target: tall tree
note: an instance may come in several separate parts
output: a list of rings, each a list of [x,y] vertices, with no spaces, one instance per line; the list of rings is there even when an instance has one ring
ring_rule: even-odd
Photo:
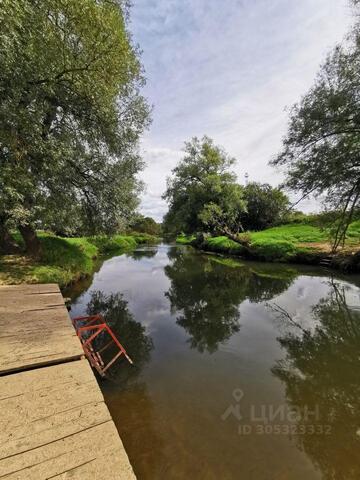
[[[176,233],[182,231],[191,233],[198,231],[212,231],[228,235],[236,234],[241,228],[240,215],[245,209],[242,187],[236,183],[236,176],[229,170],[235,161],[220,147],[215,145],[209,137],[204,136],[201,140],[195,137],[189,142],[185,142],[185,155],[173,171],[173,176],[168,179],[167,189],[164,195],[169,204],[169,210],[164,219],[164,231]]]
[[[0,51],[0,210],[1,232],[6,231],[9,226],[18,226],[31,253],[39,254],[39,246],[34,229],[36,222],[56,216],[59,210],[75,214],[87,230],[112,229],[132,213],[137,204],[137,195],[140,185],[135,175],[143,165],[137,151],[137,139],[148,123],[149,109],[138,91],[144,82],[137,50],[132,46],[125,19],[125,7],[122,2],[96,0],[3,0],[0,12],[0,40],[2,47]]]
[[[359,96],[360,92],[360,24],[357,23],[345,43],[336,47],[321,67],[313,87],[291,111],[288,132],[284,140],[282,151],[273,162],[274,165],[284,165],[287,169],[286,185],[291,189],[302,192],[303,196],[313,193],[318,195],[326,193],[326,203],[339,212],[338,219],[335,226],[333,247],[334,251],[345,239],[347,229],[359,204],[360,194],[360,114]]]

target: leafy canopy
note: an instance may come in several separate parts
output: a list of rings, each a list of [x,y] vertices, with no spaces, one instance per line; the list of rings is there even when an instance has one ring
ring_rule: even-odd
[[[360,24],[357,23],[345,43],[336,47],[321,67],[313,86],[297,105],[291,111],[288,132],[284,140],[282,152],[274,160],[272,164],[286,166],[286,186],[301,193],[305,196],[313,192],[318,195],[325,194],[328,205],[340,213],[334,233],[334,250],[345,238],[346,230],[359,203],[360,191],[360,111],[359,97],[360,89]]]
[[[236,176],[229,170],[235,161],[220,147],[215,145],[209,137],[204,136],[201,140],[195,137],[189,142],[185,143],[185,156],[174,169],[172,177],[168,179],[167,189],[164,196],[169,205],[169,210],[164,219],[164,227],[167,232],[175,233],[181,231],[188,233],[199,231],[210,231],[222,233],[229,232],[237,232],[241,229],[240,214],[245,211],[245,203],[243,197],[243,188],[236,183]]]
[[[3,0],[0,11],[0,157],[0,220],[12,226],[26,224],[33,225],[38,223],[57,228],[59,210],[61,229],[76,226],[86,231],[114,230],[126,220],[137,205],[137,195],[141,186],[135,175],[143,165],[137,151],[137,140],[148,122],[149,110],[139,91],[144,81],[137,51],[132,45],[124,17],[124,6],[120,3],[103,0]]]

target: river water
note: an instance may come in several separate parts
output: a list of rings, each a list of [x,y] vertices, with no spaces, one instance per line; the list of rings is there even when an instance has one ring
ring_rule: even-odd
[[[360,277],[335,275],[326,270],[288,265],[254,263],[200,253],[188,247],[160,245],[155,247],[143,247],[131,253],[113,257],[100,264],[92,279],[75,287],[70,293],[73,299],[71,315],[99,312],[103,313],[134,361],[135,367],[121,361],[113,367],[109,379],[99,381],[107,403],[139,480],[176,479],[207,480],[218,479],[271,480],[360,479]]]

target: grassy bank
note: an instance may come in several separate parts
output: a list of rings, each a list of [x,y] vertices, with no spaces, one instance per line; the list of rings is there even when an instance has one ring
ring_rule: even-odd
[[[150,235],[142,234],[86,237],[76,238],[64,238],[44,233],[39,233],[43,253],[40,261],[36,262],[32,259],[24,255],[10,255],[0,256],[0,284],[33,283],[57,283],[63,287],[92,273],[94,266],[94,262],[99,256],[124,252],[134,250],[138,245],[156,243],[159,239]]]
[[[209,237],[199,244],[193,236],[179,236],[176,241],[181,244],[191,244],[206,251],[241,256],[253,259],[272,262],[289,262],[318,264],[322,259],[330,254],[331,248],[328,233],[324,230],[314,225],[306,224],[287,224],[257,232],[247,232],[248,246],[243,246],[224,236],[214,237]],[[358,261],[356,253],[360,248],[360,220],[350,225],[345,246],[334,259],[349,264],[348,260]]]

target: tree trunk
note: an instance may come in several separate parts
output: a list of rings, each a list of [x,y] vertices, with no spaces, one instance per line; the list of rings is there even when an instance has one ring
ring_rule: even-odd
[[[19,246],[17,245],[9,232],[5,223],[1,217],[0,218],[0,254],[9,254],[18,253],[20,250]]]
[[[40,242],[36,234],[36,232],[31,225],[20,225],[19,230],[24,240],[26,247],[26,252],[32,256],[37,258],[41,256],[42,251]]]
[[[249,242],[245,239],[240,237],[238,233],[234,233],[227,228],[222,228],[220,232],[221,234],[226,236],[230,239],[239,244],[245,247],[247,247]],[[242,233],[244,230],[241,224],[240,223],[240,229]]]

